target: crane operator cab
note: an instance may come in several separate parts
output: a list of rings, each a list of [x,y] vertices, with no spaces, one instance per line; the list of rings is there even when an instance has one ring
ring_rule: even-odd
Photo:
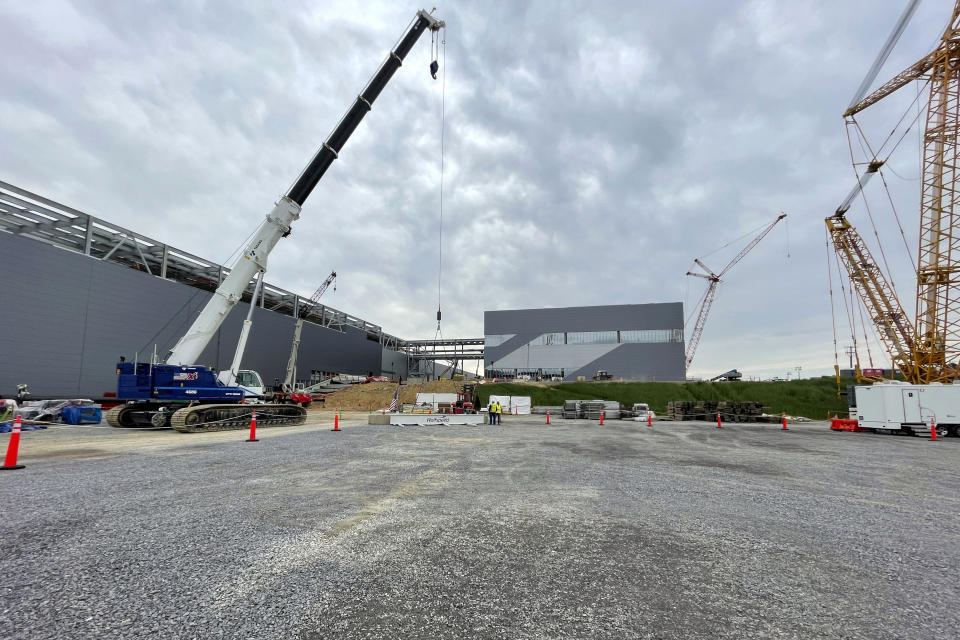
[[[241,388],[247,401],[258,398],[264,395],[266,389],[261,377],[257,371],[251,370],[241,370],[237,371],[235,382],[230,382],[230,370],[220,371],[217,377],[219,382],[224,386]]]

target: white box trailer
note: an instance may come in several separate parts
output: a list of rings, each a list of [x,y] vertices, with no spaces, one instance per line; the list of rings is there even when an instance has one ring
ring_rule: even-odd
[[[930,435],[931,421],[937,425],[938,435],[960,436],[960,384],[945,385],[938,383],[919,385],[896,381],[889,381],[854,388],[858,425],[862,428],[894,432],[905,432],[920,435]]]

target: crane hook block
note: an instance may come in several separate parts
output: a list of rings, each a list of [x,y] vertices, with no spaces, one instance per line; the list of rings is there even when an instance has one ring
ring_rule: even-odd
[[[433,60],[430,64],[430,72],[433,79],[437,79],[437,75],[439,68],[439,64],[437,60]]]
[[[442,310],[438,309],[437,314],[437,318],[438,324],[441,320],[441,311]]]

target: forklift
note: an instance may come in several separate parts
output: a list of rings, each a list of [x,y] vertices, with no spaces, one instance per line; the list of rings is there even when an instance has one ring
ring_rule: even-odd
[[[464,384],[458,392],[456,401],[453,407],[453,414],[475,414],[476,410],[474,401],[476,386],[475,384]]]

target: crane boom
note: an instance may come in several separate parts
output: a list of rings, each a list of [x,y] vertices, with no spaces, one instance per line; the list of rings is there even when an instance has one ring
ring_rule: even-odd
[[[301,304],[296,311],[296,319],[291,351],[289,355],[284,378],[281,388],[286,393],[292,392],[296,378],[296,365],[303,323],[306,317],[316,304],[327,289],[334,281],[337,275],[333,270],[330,275],[324,280],[305,304]]]
[[[298,219],[302,205],[338,155],[344,145],[416,42],[426,30],[435,31],[445,27],[445,23],[420,10],[407,30],[290,189],[278,202],[255,233],[244,251],[231,268],[230,272],[191,326],[166,357],[166,364],[192,365],[198,361],[202,352],[229,313],[239,300],[256,272],[266,270],[268,256],[281,238],[289,235],[293,221]]]
[[[721,281],[721,277],[743,258],[748,253],[783,219],[788,216],[784,212],[767,226],[728,262],[718,275],[709,269],[700,259],[696,257],[695,262],[705,273],[686,272],[688,276],[694,276],[707,279],[710,283],[702,301],[695,326],[688,342],[686,357],[686,366],[689,367],[693,359],[711,307],[714,299],[717,287]]]
[[[843,264],[881,339],[892,360],[908,381],[916,378],[915,362],[913,357],[914,341],[913,327],[902,308],[893,288],[887,281],[861,236],[846,219],[843,212],[839,211],[825,220],[834,249]]]

